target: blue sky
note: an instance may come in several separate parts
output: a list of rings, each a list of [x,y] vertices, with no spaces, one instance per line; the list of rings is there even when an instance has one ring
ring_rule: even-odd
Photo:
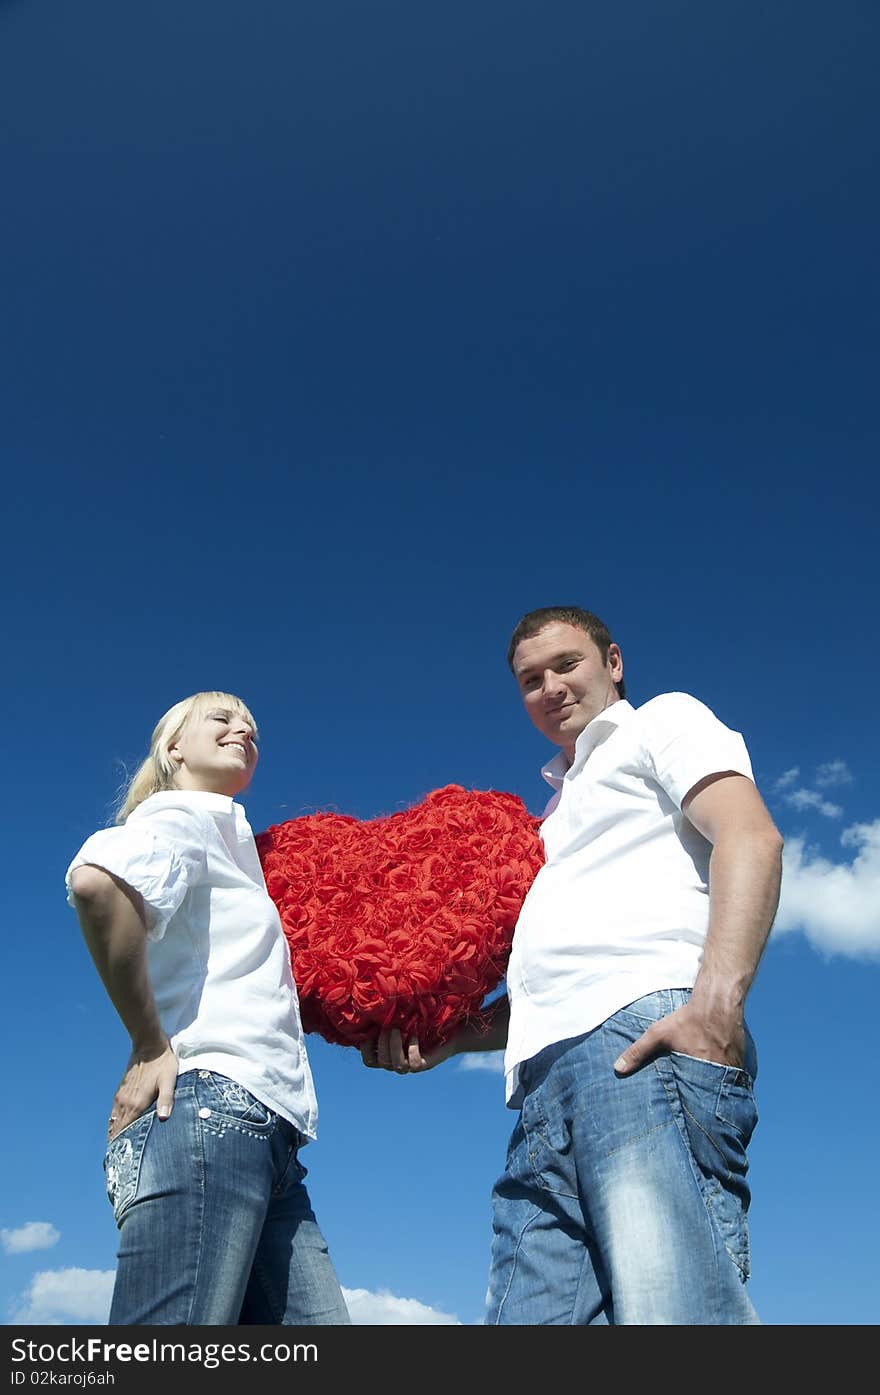
[[[108,820],[124,767],[139,759],[155,719],[178,698],[203,687],[239,691],[261,722],[263,760],[245,804],[255,830],[321,807],[367,818],[405,807],[443,784],[512,790],[537,812],[545,795],[537,770],[550,753],[521,710],[503,659],[510,630],[524,609],[562,601],[596,609],[622,646],[632,701],[675,688],[693,692],[747,737],[759,786],[788,841],[782,909],[747,1011],[761,1058],[752,1169],[753,1298],[765,1323],[852,1324],[878,1320],[874,1026],[880,967],[880,809],[876,728],[877,308],[877,9],[868,3],[707,6],[695,3],[390,3],[193,0],[134,8],[107,0],[0,3],[0,137],[4,190],[0,284],[0,438],[7,504],[3,556],[9,716],[4,1032],[15,1105],[0,1165],[0,1308],[5,1323],[99,1321],[105,1312],[116,1237],[100,1171],[106,1111],[128,1050],[64,900],[63,870],[85,835]],[[480,1321],[486,1279],[490,1192],[512,1123],[499,1073],[452,1064],[413,1080],[364,1071],[355,1053],[309,1038],[321,1110],[320,1139],[307,1153],[313,1202],[360,1321]]]

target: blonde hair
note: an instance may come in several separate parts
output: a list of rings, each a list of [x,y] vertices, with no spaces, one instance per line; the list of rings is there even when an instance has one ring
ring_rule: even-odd
[[[228,708],[243,716],[252,725],[255,739],[258,734],[254,718],[242,700],[231,694],[218,691],[207,691],[192,695],[176,704],[164,714],[155,727],[151,740],[149,754],[137,770],[124,792],[115,822],[122,823],[138,805],[152,794],[174,788],[175,767],[170,758],[169,749],[177,739],[188,719],[194,714],[199,715],[211,707]]]

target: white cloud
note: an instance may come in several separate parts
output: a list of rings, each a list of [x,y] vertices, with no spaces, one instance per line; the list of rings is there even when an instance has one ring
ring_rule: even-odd
[[[50,1223],[42,1221],[30,1221],[15,1229],[0,1229],[0,1242],[7,1253],[22,1253],[49,1248],[58,1242],[61,1233]]]
[[[826,800],[818,792],[805,789],[799,789],[783,795],[784,802],[801,811],[810,808],[815,809],[824,816],[830,818],[839,818],[843,811],[841,807]]]
[[[854,778],[847,765],[843,760],[835,760],[820,765],[817,769],[815,780],[815,784],[821,788],[825,788],[836,785],[847,785],[852,783]]]
[[[464,1071],[484,1071],[504,1075],[504,1051],[485,1051],[483,1052],[464,1052],[458,1058],[458,1069]]]
[[[363,1289],[342,1289],[353,1325],[461,1325],[457,1317],[432,1308],[414,1299],[397,1297],[386,1291],[376,1293]]]
[[[774,935],[801,930],[815,947],[827,953],[838,953],[858,958],[880,958],[880,818],[873,822],[853,825],[841,834],[841,845],[855,849],[852,862],[835,862],[821,855],[800,837],[787,839],[785,849],[781,899]]]
[[[54,1325],[77,1324],[106,1324],[109,1314],[116,1271],[87,1270],[80,1267],[38,1272],[11,1311],[11,1320],[15,1324]],[[353,1325],[462,1325],[456,1316],[431,1307],[415,1299],[399,1297],[385,1290],[376,1293],[363,1289],[342,1289]]]
[[[820,791],[836,786],[844,786],[853,783],[853,777],[845,761],[836,759],[817,766],[814,784],[817,788],[798,787],[800,767],[793,767],[783,773],[772,786],[772,791],[780,796],[785,803],[799,811],[814,810],[824,817],[832,819],[840,818],[843,813],[842,807],[828,800]]]
[[[103,1325],[109,1316],[115,1269],[44,1269],[34,1276],[13,1311],[13,1322],[28,1322],[49,1327],[88,1321]],[[460,1325],[459,1318],[414,1299],[401,1299],[386,1290],[374,1294],[367,1289],[342,1289],[353,1324],[362,1327],[444,1324]]]
[[[105,1324],[109,1314],[115,1271],[88,1270],[81,1268],[66,1268],[57,1270],[42,1271],[35,1274],[28,1288],[22,1295],[11,1316],[14,1323],[45,1325],[82,1324]]]
[[[791,787],[796,782],[799,777],[800,772],[799,767],[795,767],[786,771],[775,783],[773,787],[775,791],[781,791]]]

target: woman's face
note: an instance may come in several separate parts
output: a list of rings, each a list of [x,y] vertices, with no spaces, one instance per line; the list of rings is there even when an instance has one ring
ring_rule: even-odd
[[[169,756],[175,768],[174,787],[212,792],[234,797],[249,785],[258,759],[253,727],[246,717],[234,710],[221,705],[191,712],[174,743],[169,748]]]

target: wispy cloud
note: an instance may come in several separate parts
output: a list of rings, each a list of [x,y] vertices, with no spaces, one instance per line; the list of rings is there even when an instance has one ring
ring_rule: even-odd
[[[825,817],[835,819],[841,817],[843,811],[842,807],[827,800],[818,792],[801,788],[783,795],[784,802],[797,810],[815,809]]]
[[[814,783],[820,788],[827,788],[832,786],[847,785],[853,783],[853,776],[844,760],[835,760],[820,765],[817,769]]]
[[[843,832],[840,839],[842,847],[854,849],[852,861],[834,861],[821,855],[800,837],[789,838],[785,845],[781,901],[774,931],[775,935],[801,930],[815,947],[827,953],[838,953],[857,958],[880,959],[880,818],[872,822],[852,825]]]
[[[353,1325],[462,1325],[457,1317],[426,1305],[415,1299],[398,1297],[386,1291],[376,1293],[363,1289],[342,1289]]]
[[[87,1324],[105,1324],[109,1314],[115,1271],[88,1270],[80,1267],[38,1272],[12,1309],[12,1323],[46,1325]]]
[[[800,767],[792,767],[784,772],[771,787],[773,792],[779,795],[784,803],[800,811],[814,810],[827,818],[835,819],[842,816],[842,807],[826,799],[818,790],[799,785]],[[844,762],[835,760],[818,767],[815,783],[823,788],[838,784],[848,783],[852,778]]]
[[[30,1221],[15,1229],[0,1229],[0,1243],[7,1254],[22,1253],[49,1248],[58,1242],[61,1233],[50,1223],[43,1221]]]
[[[799,767],[794,767],[783,773],[775,783],[774,790],[781,792],[795,784],[799,777],[800,773]]]
[[[482,1071],[504,1075],[504,1051],[487,1051],[483,1052],[464,1052],[457,1059],[457,1068],[462,1071]]]

